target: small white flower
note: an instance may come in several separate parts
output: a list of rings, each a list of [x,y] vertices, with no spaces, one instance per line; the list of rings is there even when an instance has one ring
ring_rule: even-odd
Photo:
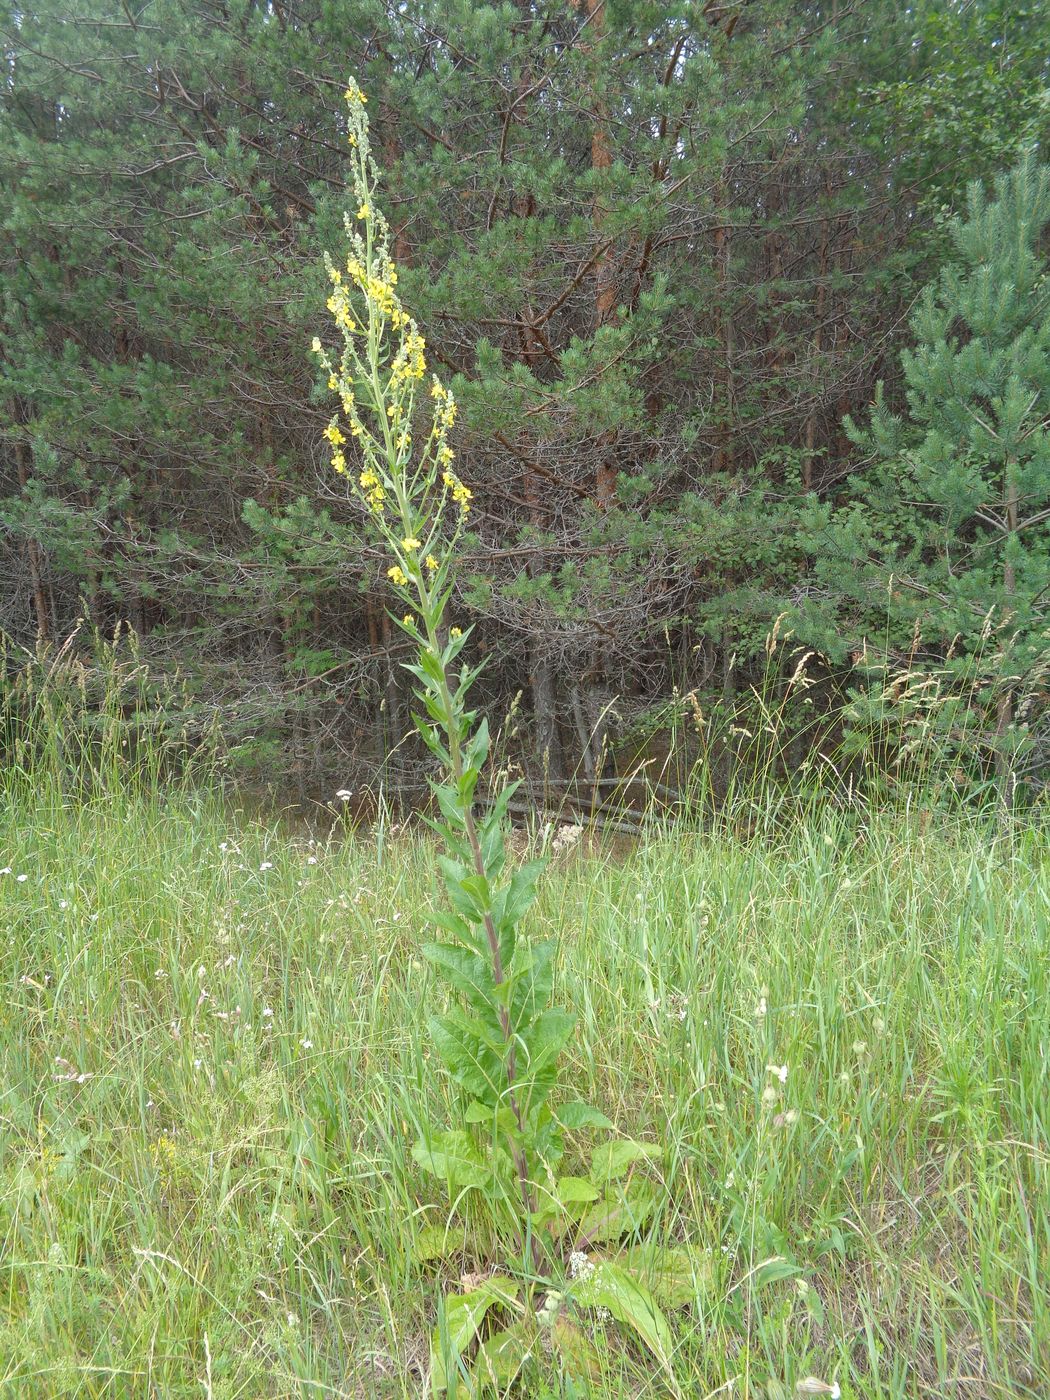
[[[307,856],[307,865],[317,865],[317,857],[313,855]]]
[[[18,883],[22,883],[28,880],[28,875],[24,873],[21,873],[17,875],[16,879]]]
[[[304,1038],[299,1041],[302,1048],[307,1049],[311,1049],[313,1046],[313,1042],[308,1038]]]
[[[337,799],[345,803],[349,801],[353,795],[351,790],[345,789],[339,789],[335,795]]]
[[[757,1018],[765,1017],[767,1013],[767,1005],[766,996],[761,996],[755,1010],[755,1014]]]
[[[593,1277],[595,1270],[595,1266],[584,1251],[575,1251],[570,1254],[569,1265],[569,1272],[570,1278],[584,1282]]]
[[[273,863],[269,861],[265,861],[260,864],[259,868],[260,872],[269,870],[273,868]]]
[[[0,876],[8,875],[12,873],[12,867],[8,866],[0,870]]]
[[[229,847],[229,841],[222,841],[219,845],[219,850],[224,853]]]
[[[273,1017],[273,1010],[268,1006],[263,1009],[262,1013],[263,1019],[269,1019]]]
[[[64,899],[59,901],[59,908],[63,910],[68,909],[69,905],[69,901]]]
[[[786,1083],[789,1071],[787,1063],[780,1065],[767,1065],[767,1072],[776,1075],[782,1085]]]

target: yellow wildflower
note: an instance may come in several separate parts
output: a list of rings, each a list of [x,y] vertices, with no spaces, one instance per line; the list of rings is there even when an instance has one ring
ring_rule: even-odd
[[[342,474],[346,472],[346,462],[344,454],[338,451],[331,456],[331,464],[333,468],[337,473]]]
[[[317,354],[321,353],[322,345],[319,337],[314,336],[311,345],[312,352]]]
[[[421,542],[413,536],[409,536],[401,542],[402,548],[406,553],[411,553],[421,548]]]
[[[409,626],[413,625],[415,620],[412,614],[410,613],[404,616],[403,621],[405,626]]]
[[[359,208],[356,216],[358,220],[365,220],[369,217],[370,211],[369,207],[367,203],[362,203]]]
[[[407,586],[409,579],[400,566],[396,565],[387,570],[387,575],[393,582],[397,586],[402,587]]]
[[[324,436],[330,441],[333,446],[338,447],[345,444],[346,440],[337,423],[333,420],[329,424],[324,431]]]
[[[439,566],[439,562],[432,554],[428,554],[425,562],[428,569],[432,572],[436,571]]]
[[[462,637],[462,630],[458,627],[452,627],[450,630],[450,636],[454,639]]]

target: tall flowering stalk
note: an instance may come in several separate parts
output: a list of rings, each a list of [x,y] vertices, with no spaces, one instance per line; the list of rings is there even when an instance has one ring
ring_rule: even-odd
[[[426,376],[425,341],[397,293],[397,270],[390,256],[388,223],[375,202],[378,173],[371,157],[365,94],[353,80],[346,89],[356,211],[344,216],[350,251],[343,269],[325,257],[332,289],[327,304],[342,343],[336,356],[315,339],[313,347],[343,408],[325,429],[334,471],[350,478],[391,558],[386,574],[403,611],[398,625],[418,647],[417,661],[406,668],[416,677],[427,717],[416,717],[420,733],[445,770],[445,781],[433,784],[449,854],[440,863],[453,909],[437,918],[453,942],[426,946],[425,955],[462,996],[466,1004],[430,1022],[437,1048],[454,1079],[474,1098],[473,1117],[489,1116],[517,1177],[519,1244],[528,1236],[537,1206],[532,1161],[545,1105],[557,1057],[574,1024],[570,1014],[546,1009],[553,945],[529,949],[517,943],[517,925],[533,897],[541,862],[520,867],[504,881],[504,821],[513,786],[505,787],[485,817],[475,813],[475,791],[489,751],[488,723],[467,706],[467,694],[479,668],[455,665],[471,633],[444,626],[456,542],[471,507],[471,492],[456,473],[448,436],[457,416],[455,398],[435,374],[429,379],[429,427],[420,432],[418,397]],[[417,1149],[417,1159],[455,1186],[470,1155],[470,1139],[463,1133],[432,1136]],[[345,454],[349,436],[361,464],[351,471]],[[530,1250],[539,1264],[536,1241]]]
[[[471,492],[457,473],[449,436],[456,419],[456,399],[434,374],[421,404],[427,372],[425,340],[399,298],[387,222],[375,201],[379,173],[371,157],[365,95],[352,79],[346,91],[354,208],[344,216],[349,251],[343,267],[326,257],[337,352],[314,340],[313,349],[342,408],[325,428],[334,472],[347,479],[388,553],[387,577],[397,604],[398,625],[417,647],[410,671],[426,714],[414,718],[442,773],[432,784],[440,816],[432,823],[447,848],[438,860],[450,906],[431,915],[447,939],[425,945],[422,953],[455,994],[451,1008],[428,1022],[435,1049],[465,1098],[459,1124],[442,1130],[426,1127],[412,1154],[419,1164],[446,1184],[455,1208],[473,1200],[490,1248],[508,1242],[518,1260],[517,1276],[489,1276],[473,1293],[447,1299],[432,1351],[432,1388],[442,1394],[492,1307],[517,1317],[500,1344],[498,1367],[513,1353],[517,1369],[539,1353],[539,1328],[549,1329],[575,1357],[588,1356],[586,1339],[573,1333],[571,1309],[604,1308],[631,1327],[666,1365],[670,1347],[668,1326],[647,1288],[613,1259],[592,1263],[587,1251],[638,1230],[655,1207],[656,1187],[634,1168],[660,1155],[656,1146],[614,1139],[593,1151],[590,1177],[556,1175],[567,1130],[613,1127],[604,1115],[581,1102],[550,1106],[560,1056],[575,1023],[572,1014],[550,1007],[555,944],[521,938],[518,925],[534,899],[542,860],[506,869],[504,829],[515,784],[504,784],[483,814],[475,809],[476,790],[489,753],[488,723],[467,705],[479,668],[459,661],[472,631],[445,627],[457,542],[471,507]],[[498,1364],[482,1344],[475,1365],[484,1369]]]

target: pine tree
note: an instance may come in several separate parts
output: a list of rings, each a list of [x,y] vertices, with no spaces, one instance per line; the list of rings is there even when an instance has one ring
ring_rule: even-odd
[[[956,259],[925,289],[910,322],[917,344],[901,356],[908,413],[892,412],[880,385],[867,432],[847,424],[854,441],[873,452],[878,464],[865,472],[860,504],[850,512],[858,537],[865,532],[878,562],[866,582],[892,575],[890,633],[900,650],[914,649],[914,638],[961,673],[985,679],[975,693],[995,715],[984,736],[1001,775],[1011,771],[1010,752],[1024,736],[1023,723],[1047,658],[1047,609],[1050,575],[1050,274],[1038,242],[1050,218],[1050,169],[1029,156],[996,181],[993,199],[978,181],[969,187],[965,213],[948,224]],[[879,587],[880,608],[888,595]]]

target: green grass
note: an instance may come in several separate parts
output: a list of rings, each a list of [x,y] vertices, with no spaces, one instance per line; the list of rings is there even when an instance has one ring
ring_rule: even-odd
[[[425,1389],[428,1339],[441,1290],[493,1262],[477,1256],[468,1231],[451,1266],[417,1263],[413,1244],[423,1226],[443,1220],[441,1199],[408,1155],[421,1113],[454,1119],[450,1092],[428,1047],[423,1018],[437,993],[416,952],[435,893],[431,851],[412,834],[309,842],[299,831],[230,812],[209,796],[111,797],[65,805],[47,785],[0,794],[3,1004],[0,1013],[0,1396],[217,1397],[419,1396]],[[579,1013],[563,1091],[601,1106],[625,1133],[662,1144],[666,1203],[660,1229],[697,1246],[706,1261],[696,1305],[676,1315],[675,1380],[682,1395],[790,1396],[803,1376],[839,1381],[844,1397],[1045,1396],[1050,1390],[1050,875],[1046,838],[1033,831],[996,836],[959,820],[841,815],[827,810],[764,842],[665,830],[624,851],[561,856],[546,878],[529,928],[561,938],[557,1000]],[[664,1395],[671,1387],[620,1335],[603,1335],[604,1395]],[[788,1065],[785,1084],[766,1066]]]

